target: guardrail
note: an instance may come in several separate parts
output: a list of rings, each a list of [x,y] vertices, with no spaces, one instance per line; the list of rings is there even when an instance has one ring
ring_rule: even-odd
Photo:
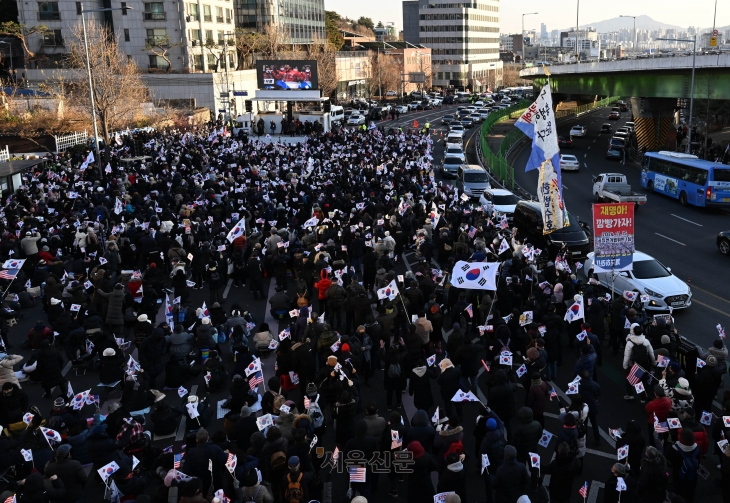
[[[510,190],[515,191],[514,168],[507,160],[513,150],[523,141],[529,139],[519,129],[515,129],[507,134],[502,141],[497,155],[492,151],[487,142],[491,130],[496,123],[519,117],[532,102],[523,100],[518,104],[503,110],[490,114],[481,127],[481,146],[482,156],[485,166],[491,171],[491,175],[502,183],[504,187]],[[561,121],[570,118],[574,118],[597,108],[607,106],[621,98],[619,97],[608,97],[595,102],[579,106],[574,109],[556,112],[556,121]]]

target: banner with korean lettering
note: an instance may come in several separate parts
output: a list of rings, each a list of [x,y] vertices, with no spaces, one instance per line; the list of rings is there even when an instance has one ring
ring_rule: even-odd
[[[594,272],[619,272],[633,269],[633,254],[635,250],[634,231],[634,203],[616,203],[612,204],[593,204],[594,253]]]

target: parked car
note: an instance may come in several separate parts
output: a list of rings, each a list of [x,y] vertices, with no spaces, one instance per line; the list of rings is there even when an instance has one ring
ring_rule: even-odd
[[[619,150],[623,150],[624,149],[626,144],[626,140],[623,138],[618,137],[614,136],[609,140],[609,144],[608,145],[609,149],[614,148]]]
[[[571,138],[567,138],[563,136],[559,136],[558,138],[558,142],[559,148],[572,148],[573,143]]]
[[[444,97],[443,102],[444,105],[450,105],[455,103],[455,96],[451,95]]]
[[[416,101],[409,103],[407,106],[409,110],[416,110],[420,102]]]
[[[416,110],[429,110],[433,109],[433,105],[428,101],[425,100],[420,102],[416,108]]]
[[[595,272],[599,281],[604,287],[617,293],[627,291],[637,292],[644,297],[644,306],[645,310],[666,311],[670,307],[676,310],[690,307],[692,294],[689,286],[671,272],[671,268],[665,266],[650,255],[635,250],[633,254],[633,267],[632,271],[610,272]],[[594,253],[590,252],[584,266],[585,271],[593,268]]]
[[[484,191],[480,197],[479,201],[482,208],[488,213],[495,211],[499,214],[506,214],[509,222],[512,220],[516,205],[519,200],[519,198],[511,192],[505,189],[497,189],[491,188]]]
[[[622,149],[618,148],[615,147],[610,144],[609,143],[609,147],[607,150],[606,159],[609,160],[621,160],[623,156],[623,154]]]
[[[580,163],[578,159],[577,159],[575,155],[561,154],[560,157],[560,167],[561,171],[578,171],[580,167]]]
[[[396,106],[395,109],[399,114],[403,114],[408,112],[409,110],[407,106],[403,105],[399,106]]]
[[[570,132],[570,136],[573,137],[582,137],[586,135],[586,128],[580,125],[576,125],[571,128]]]
[[[386,92],[386,97],[395,97],[397,96],[397,92],[392,90]]]

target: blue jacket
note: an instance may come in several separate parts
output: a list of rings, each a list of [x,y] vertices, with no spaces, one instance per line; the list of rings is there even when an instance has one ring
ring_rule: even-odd
[[[577,376],[580,372],[584,370],[588,371],[591,377],[594,377],[595,361],[596,363],[597,356],[595,353],[591,353],[587,355],[582,355],[576,362],[574,368],[574,372],[573,377]]]

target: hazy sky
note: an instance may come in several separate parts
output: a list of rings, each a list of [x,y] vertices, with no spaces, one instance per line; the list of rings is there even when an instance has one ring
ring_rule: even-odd
[[[712,27],[715,0],[627,0],[581,0],[580,5],[580,25],[605,20],[622,15],[647,15],[660,22],[685,27],[691,26]],[[500,32],[517,32],[521,30],[522,13],[537,12],[538,16],[525,16],[525,29],[540,29],[540,23],[546,23],[548,31],[576,25],[576,0],[501,0],[500,5]],[[371,17],[374,22],[395,22],[398,27],[402,29],[402,15],[401,2],[397,0],[370,0],[366,2],[354,2],[350,0],[325,0],[325,8],[355,19],[361,16]],[[716,26],[730,25],[730,3],[726,0],[718,0]],[[627,27],[630,27],[631,20],[627,20]]]

